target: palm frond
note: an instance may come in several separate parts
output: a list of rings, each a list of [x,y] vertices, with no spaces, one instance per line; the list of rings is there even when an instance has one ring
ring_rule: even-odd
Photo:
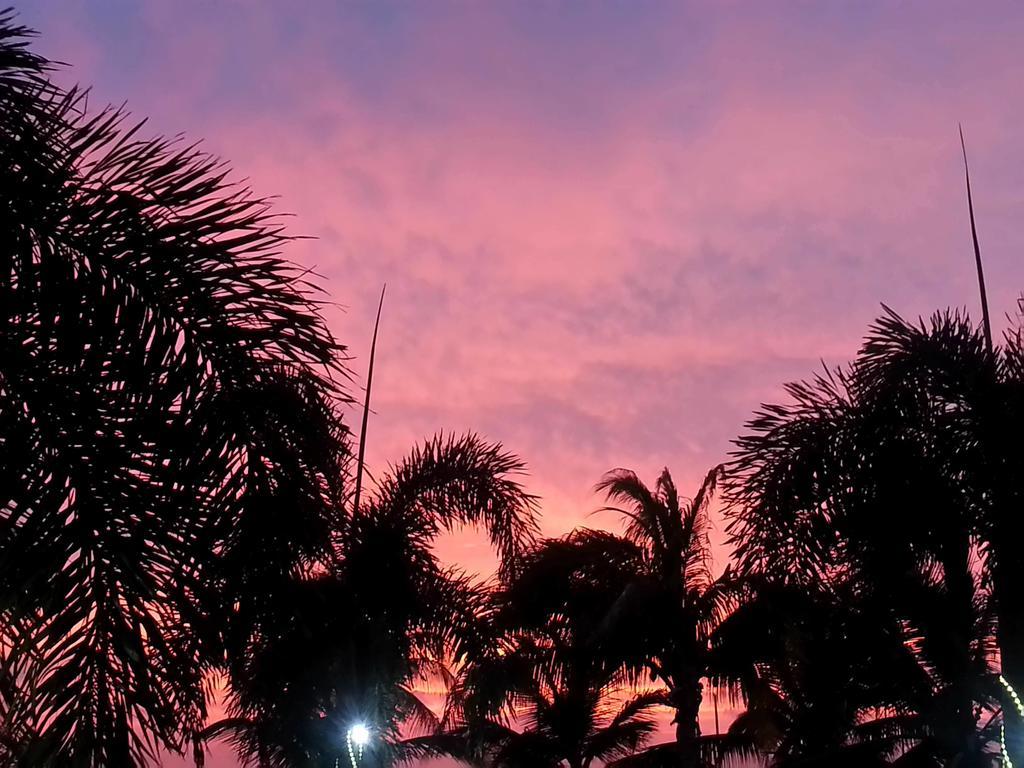
[[[398,687],[398,714],[404,724],[412,728],[414,732],[423,735],[437,732],[441,726],[440,718],[430,709],[414,691],[410,690],[408,686],[403,685]]]
[[[731,760],[737,760],[736,765],[752,765],[761,753],[744,738],[730,733],[718,736],[706,735],[699,737],[696,752],[702,766],[732,766]],[[676,768],[682,764],[683,756],[679,745],[675,742],[667,742],[649,747],[633,754],[608,762],[608,768]]]
[[[60,89],[46,80],[50,64],[25,48],[26,30],[0,14],[0,217],[4,243],[0,305],[0,488],[0,593],[6,611],[3,662],[19,685],[4,714],[25,735],[19,747],[27,764],[133,765],[151,761],[159,748],[180,752],[205,719],[204,672],[223,660],[223,632],[239,585],[255,576],[243,567],[260,542],[244,532],[281,507],[292,507],[291,525],[277,528],[274,569],[291,573],[326,551],[325,534],[345,450],[338,406],[344,399],[344,348],[333,339],[321,314],[318,289],[306,273],[280,256],[289,239],[267,202],[231,180],[226,165],[182,141],[144,137],[142,126],[117,109],[88,113],[82,91]],[[293,408],[274,409],[270,395]]]
[[[457,437],[440,434],[418,447],[381,478],[369,515],[386,516],[404,522],[411,534],[422,541],[428,540],[441,530],[448,530],[459,525],[482,524],[501,557],[503,569],[513,568],[520,556],[537,536],[536,499],[524,491],[516,476],[525,473],[524,463],[499,445],[487,443],[472,433]]]

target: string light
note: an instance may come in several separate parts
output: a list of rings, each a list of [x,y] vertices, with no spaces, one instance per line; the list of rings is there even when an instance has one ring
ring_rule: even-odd
[[[999,680],[1001,684],[1006,691],[1017,711],[1019,717],[1024,718],[1024,704],[1013,687],[1003,675],[1000,675]],[[1001,727],[1001,752],[1004,768],[1013,768],[1013,764],[1006,745],[1005,723]]]
[[[348,730],[346,737],[346,743],[349,757],[353,768],[358,768],[359,762],[362,758],[365,746],[370,741],[370,731],[363,723],[357,723]]]

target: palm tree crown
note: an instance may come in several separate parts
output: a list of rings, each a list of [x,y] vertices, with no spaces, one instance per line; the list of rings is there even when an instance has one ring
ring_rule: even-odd
[[[605,629],[606,642],[619,646],[634,665],[645,667],[653,678],[661,681],[668,688],[668,700],[675,712],[676,750],[683,765],[700,765],[701,754],[713,751],[714,740],[701,737],[698,715],[703,696],[702,680],[709,675],[710,644],[716,628],[734,604],[743,587],[728,568],[717,577],[713,575],[711,547],[708,535],[710,523],[708,506],[722,469],[718,466],[710,471],[692,501],[681,498],[668,470],[664,470],[651,490],[630,470],[617,470],[608,474],[598,486],[616,506],[607,508],[622,514],[627,522],[625,538],[637,547],[640,555],[638,566],[611,611]]]
[[[459,748],[448,750],[457,756],[491,768],[524,768],[532,766],[583,768],[630,754],[647,739],[656,726],[653,709],[666,701],[663,691],[630,691],[628,670],[621,661],[608,657],[595,641],[609,608],[622,586],[619,580],[624,568],[637,561],[635,546],[610,534],[582,529],[562,539],[545,540],[526,555],[518,570],[490,596],[486,611],[480,616],[485,642],[467,656],[451,692],[447,720],[448,732],[441,740]]]
[[[1018,604],[1014,587],[1020,584],[1019,556],[999,533],[1020,491],[1012,468],[1021,466],[1022,451],[1008,433],[1020,425],[1020,387],[1012,373],[1017,344],[1011,336],[1005,350],[989,351],[982,334],[956,312],[937,315],[927,324],[912,325],[889,311],[876,323],[852,367],[789,387],[793,404],[767,407],[751,424],[751,433],[740,439],[730,495],[733,534],[741,569],[778,581],[795,584],[853,584],[859,603],[870,603],[899,622],[903,636],[930,675],[928,701],[907,699],[917,714],[930,719],[931,738],[920,743],[940,760],[959,760],[961,764],[986,764],[977,723],[984,709],[993,707],[999,693],[992,664],[998,654],[1005,670],[1012,670],[1018,646],[1009,640],[1020,619],[1008,606]]]
[[[287,238],[265,202],[228,180],[224,165],[187,144],[142,137],[142,127],[116,109],[87,113],[84,91],[59,89],[46,79],[51,65],[25,47],[27,33],[5,11],[0,16],[0,356],[0,666],[5,682],[0,715],[12,760],[23,765],[109,766],[145,763],[161,746],[178,751],[204,717],[204,674],[221,661],[222,634],[232,605],[245,601],[258,569],[292,573],[330,554],[329,520],[345,454],[340,417],[343,348],[329,334],[306,274],[279,256]],[[273,541],[249,535],[253,526],[276,532]]]
[[[523,471],[523,463],[497,446],[470,434],[459,437],[438,436],[419,447],[379,479],[376,489],[355,511],[344,510],[335,542],[335,556],[327,568],[282,582],[230,651],[230,718],[207,727],[205,738],[230,733],[244,758],[266,766],[333,766],[344,748],[344,733],[355,722],[368,724],[375,736],[368,757],[383,765],[434,751],[430,743],[416,737],[434,732],[441,724],[416,695],[416,686],[435,676],[446,677],[446,665],[482,651],[478,620],[486,605],[483,587],[458,571],[442,566],[431,546],[438,533],[466,523],[483,526],[500,554],[503,572],[512,573],[536,534],[534,498],[524,492],[515,476]]]

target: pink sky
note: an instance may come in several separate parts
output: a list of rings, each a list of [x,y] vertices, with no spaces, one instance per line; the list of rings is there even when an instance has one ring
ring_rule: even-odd
[[[43,33],[38,49],[75,66],[60,78],[93,84],[95,102],[127,102],[157,130],[197,137],[294,216],[292,232],[318,238],[295,245],[289,256],[320,271],[335,302],[329,320],[362,376],[379,286],[388,282],[376,375],[369,455],[378,468],[436,430],[476,430],[522,455],[531,468],[529,487],[544,498],[546,533],[614,520],[586,516],[600,504],[591,487],[610,467],[629,466],[651,480],[667,464],[683,489],[692,489],[710,466],[724,459],[734,437],[758,402],[781,398],[781,382],[848,359],[882,301],[908,316],[977,303],[956,127],[962,120],[968,139],[993,310],[1000,321],[1024,287],[1024,145],[1019,137],[1024,111],[1024,6],[1009,3],[857,2],[337,3],[36,0],[22,8],[22,18]],[[442,543],[445,556],[477,571],[489,565],[481,539],[459,534]]]

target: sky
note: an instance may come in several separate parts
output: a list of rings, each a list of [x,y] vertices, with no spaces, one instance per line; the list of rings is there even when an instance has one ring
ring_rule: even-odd
[[[1024,112],[1024,5],[1005,2],[661,2],[614,0],[586,2],[246,2],[242,0],[22,0],[21,19],[42,33],[36,49],[70,65],[57,79],[93,85],[92,104],[126,103],[155,132],[186,135],[229,161],[259,194],[276,195],[292,232],[314,238],[295,243],[287,255],[323,276],[330,326],[350,351],[359,394],[380,286],[388,284],[377,355],[368,454],[378,472],[436,430],[478,432],[524,457],[531,471],[526,484],[543,499],[543,531],[555,535],[581,525],[616,526],[592,488],[607,469],[629,466],[651,482],[665,465],[691,494],[708,468],[722,461],[758,403],[782,399],[782,383],[849,360],[882,302],[910,318],[952,305],[979,314],[957,126],[964,124],[994,322],[1005,329],[1024,285],[1024,144],[1019,136]],[[484,573],[492,562],[481,537],[461,531],[441,542],[444,558]],[[716,534],[720,565],[728,555],[720,522]],[[211,767],[234,765],[220,750]]]

